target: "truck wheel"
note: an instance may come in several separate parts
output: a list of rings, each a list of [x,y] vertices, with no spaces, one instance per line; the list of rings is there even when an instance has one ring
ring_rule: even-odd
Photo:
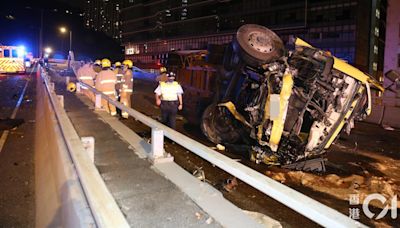
[[[220,143],[234,143],[240,140],[239,130],[234,126],[233,119],[230,114],[226,111],[224,107],[219,107],[215,104],[211,104],[213,105],[208,106],[204,112],[202,118],[201,128],[204,135],[212,142],[217,144]]]
[[[240,27],[237,32],[236,37],[233,42],[233,47],[235,52],[239,53],[242,58],[244,62],[251,66],[256,67],[276,60],[283,56],[284,50],[284,46],[282,41],[274,32],[263,26],[258,25],[254,24],[248,24]]]

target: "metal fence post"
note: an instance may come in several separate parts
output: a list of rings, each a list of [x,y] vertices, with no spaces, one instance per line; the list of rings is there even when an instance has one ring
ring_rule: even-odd
[[[94,137],[81,137],[81,141],[85,150],[88,154],[91,161],[94,163],[94,151],[95,141]]]
[[[62,95],[57,95],[57,97],[59,101],[61,106],[64,108],[64,96]]]
[[[165,155],[164,152],[164,135],[163,131],[157,128],[152,128],[151,139],[151,149],[152,147],[150,158],[153,163],[157,163],[172,162],[174,158],[170,155]]]
[[[76,93],[81,93],[81,87],[80,82],[77,82],[76,85]]]
[[[53,92],[54,92],[55,88],[55,83],[51,82],[50,85],[50,91]]]
[[[101,101],[102,99],[101,94],[97,93],[95,93],[95,109],[100,109],[102,108]]]

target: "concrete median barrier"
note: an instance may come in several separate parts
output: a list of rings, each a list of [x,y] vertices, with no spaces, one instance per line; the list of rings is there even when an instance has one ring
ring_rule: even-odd
[[[61,132],[58,126],[57,121],[42,80],[38,76],[37,85],[36,132],[35,147],[35,165],[36,197],[36,227],[95,227],[95,222],[90,211],[73,166],[71,159],[68,154],[65,143],[63,142]]]
[[[36,227],[129,227],[126,220],[105,184],[89,156],[85,151],[81,141],[60,102],[56,93],[52,90],[53,84],[49,80],[47,74],[41,70],[41,74],[38,74],[37,81],[37,96],[35,142],[36,218]]]

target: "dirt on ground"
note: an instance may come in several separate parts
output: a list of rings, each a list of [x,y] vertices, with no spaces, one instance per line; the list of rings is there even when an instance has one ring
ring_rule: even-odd
[[[347,215],[351,209],[358,208],[360,217],[358,220],[366,225],[378,227],[400,227],[400,218],[394,219],[390,218],[390,210],[384,218],[377,220],[367,218],[362,211],[362,203],[368,194],[377,193],[381,194],[388,200],[400,194],[400,169],[398,165],[400,158],[398,147],[400,140],[400,130],[389,131],[379,126],[359,121],[349,136],[343,135],[332,145],[325,156],[327,160],[325,173],[318,173],[290,170],[253,163],[249,161],[246,155],[234,153],[228,150],[220,151],[222,153],[268,176],[277,181],[293,188],[314,199]],[[203,173],[207,182],[221,190],[226,198],[245,210],[262,213],[280,221],[284,227],[318,227],[318,225],[239,180],[233,188],[228,190],[224,187],[233,177],[175,143],[167,141],[165,149],[174,156],[175,162],[191,173]],[[160,112],[154,101],[153,90],[157,87],[155,83],[135,81],[132,107],[158,120]],[[189,125],[182,116],[177,117],[177,130],[186,135],[210,147],[216,148],[202,133],[198,126]],[[132,119],[122,121],[140,135],[146,138],[150,138],[150,128]],[[386,206],[374,199],[369,207],[376,215]],[[350,197],[357,198],[359,202],[350,202]],[[399,212],[400,202],[398,197],[397,202],[397,212]]]

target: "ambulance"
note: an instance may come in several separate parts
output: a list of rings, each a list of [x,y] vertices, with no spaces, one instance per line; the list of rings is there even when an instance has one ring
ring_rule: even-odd
[[[24,47],[22,46],[0,46],[0,73],[25,73],[25,66],[24,61],[26,52]]]

